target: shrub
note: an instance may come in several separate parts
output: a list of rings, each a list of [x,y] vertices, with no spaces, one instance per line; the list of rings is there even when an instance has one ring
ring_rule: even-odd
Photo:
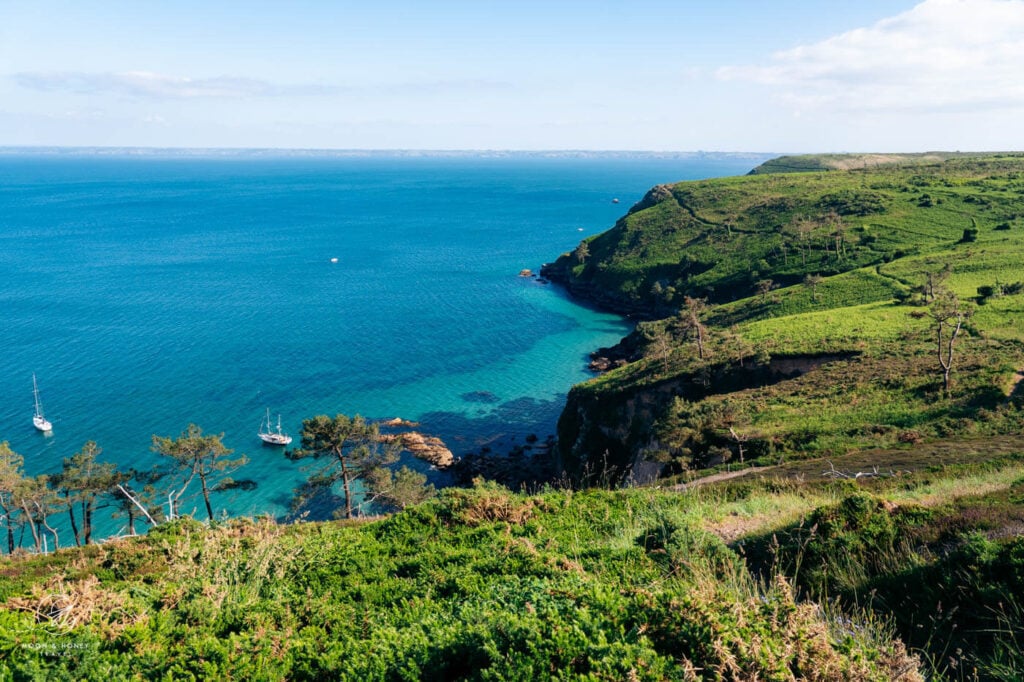
[[[448,488],[442,495],[443,509],[440,515],[451,523],[472,526],[496,522],[511,523],[521,525],[531,518],[540,504],[540,500],[532,498],[520,498],[504,487],[494,482],[475,478],[473,489]]]

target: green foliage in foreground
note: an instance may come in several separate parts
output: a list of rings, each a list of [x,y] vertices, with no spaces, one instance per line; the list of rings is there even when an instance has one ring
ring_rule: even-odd
[[[162,526],[146,536],[54,555],[5,559],[0,622],[0,664],[6,678],[87,679],[615,679],[708,679],[917,680],[917,664],[880,624],[830,615],[812,603],[799,603],[784,579],[753,580],[738,555],[698,526],[693,497],[651,490],[516,495],[490,484],[468,490],[448,489],[438,499],[373,523],[342,522],[280,526],[267,521],[237,521],[212,527],[185,520]]]
[[[1024,537],[1018,533],[1024,518],[1024,483],[1021,466],[987,463],[980,466],[939,468],[900,483],[905,492],[934,482],[937,477],[961,477],[962,484],[949,487],[949,494],[916,502],[896,501],[891,484],[851,490],[835,502],[815,507],[797,523],[766,533],[755,533],[743,543],[750,564],[791,575],[805,596],[888,615],[909,646],[921,651],[934,672],[953,679],[1020,679],[1024,674]],[[985,481],[969,479],[981,472]]]

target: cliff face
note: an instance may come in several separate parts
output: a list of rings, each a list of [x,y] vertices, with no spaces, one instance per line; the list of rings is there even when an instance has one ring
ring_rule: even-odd
[[[589,484],[615,484],[631,479],[655,477],[666,467],[702,468],[720,463],[722,445],[728,444],[728,431],[720,427],[711,429],[719,432],[701,444],[660,442],[657,426],[676,397],[696,403],[708,397],[733,394],[753,388],[778,384],[814,371],[828,364],[848,361],[857,356],[852,353],[810,354],[772,358],[760,363],[751,359],[742,365],[728,362],[711,365],[698,372],[677,374],[661,381],[622,382],[607,386],[584,384],[572,388],[558,423],[558,466],[568,475]],[[773,448],[770,439],[752,438],[743,442],[748,453],[765,454]]]
[[[558,424],[558,462],[560,469],[573,478],[589,484],[615,484],[627,479],[634,469],[637,462],[644,459],[642,451],[654,444],[650,428],[664,406],[680,388],[679,382],[673,381],[658,386],[626,391],[589,391],[576,387],[570,393]]]
[[[540,276],[564,287],[573,297],[604,310],[634,319],[654,319],[656,315],[655,307],[646,302],[624,294],[614,289],[608,289],[588,279],[581,277],[574,270],[573,264],[574,256],[564,255],[553,263],[544,264],[540,271]]]

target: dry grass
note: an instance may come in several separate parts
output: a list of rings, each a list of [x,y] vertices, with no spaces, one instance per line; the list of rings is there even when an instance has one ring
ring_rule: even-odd
[[[793,588],[783,576],[777,576],[768,584],[758,584],[746,579],[720,581],[710,575],[697,579],[690,598],[677,606],[686,612],[682,619],[701,624],[710,630],[710,655],[703,679],[749,680],[760,679],[796,679],[823,682],[882,680],[897,682],[923,682],[918,657],[910,654],[897,638],[879,639],[877,623],[865,623],[846,615],[836,618],[813,603],[798,601]],[[836,645],[839,640],[849,647],[852,654],[839,654]],[[859,653],[877,651],[878,658],[872,661]]]
[[[60,576],[54,576],[45,583],[33,586],[30,597],[13,597],[4,605],[7,609],[31,612],[38,623],[48,623],[67,630],[88,624],[98,620],[107,626],[108,631],[117,632],[147,617],[125,594],[100,587],[99,579],[91,575],[81,580],[70,581]]]

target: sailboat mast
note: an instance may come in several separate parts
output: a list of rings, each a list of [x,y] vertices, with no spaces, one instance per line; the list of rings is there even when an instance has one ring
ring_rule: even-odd
[[[42,416],[41,406],[40,404],[38,390],[37,386],[36,375],[33,373],[32,377],[33,381],[34,404],[35,408],[35,415]]]

